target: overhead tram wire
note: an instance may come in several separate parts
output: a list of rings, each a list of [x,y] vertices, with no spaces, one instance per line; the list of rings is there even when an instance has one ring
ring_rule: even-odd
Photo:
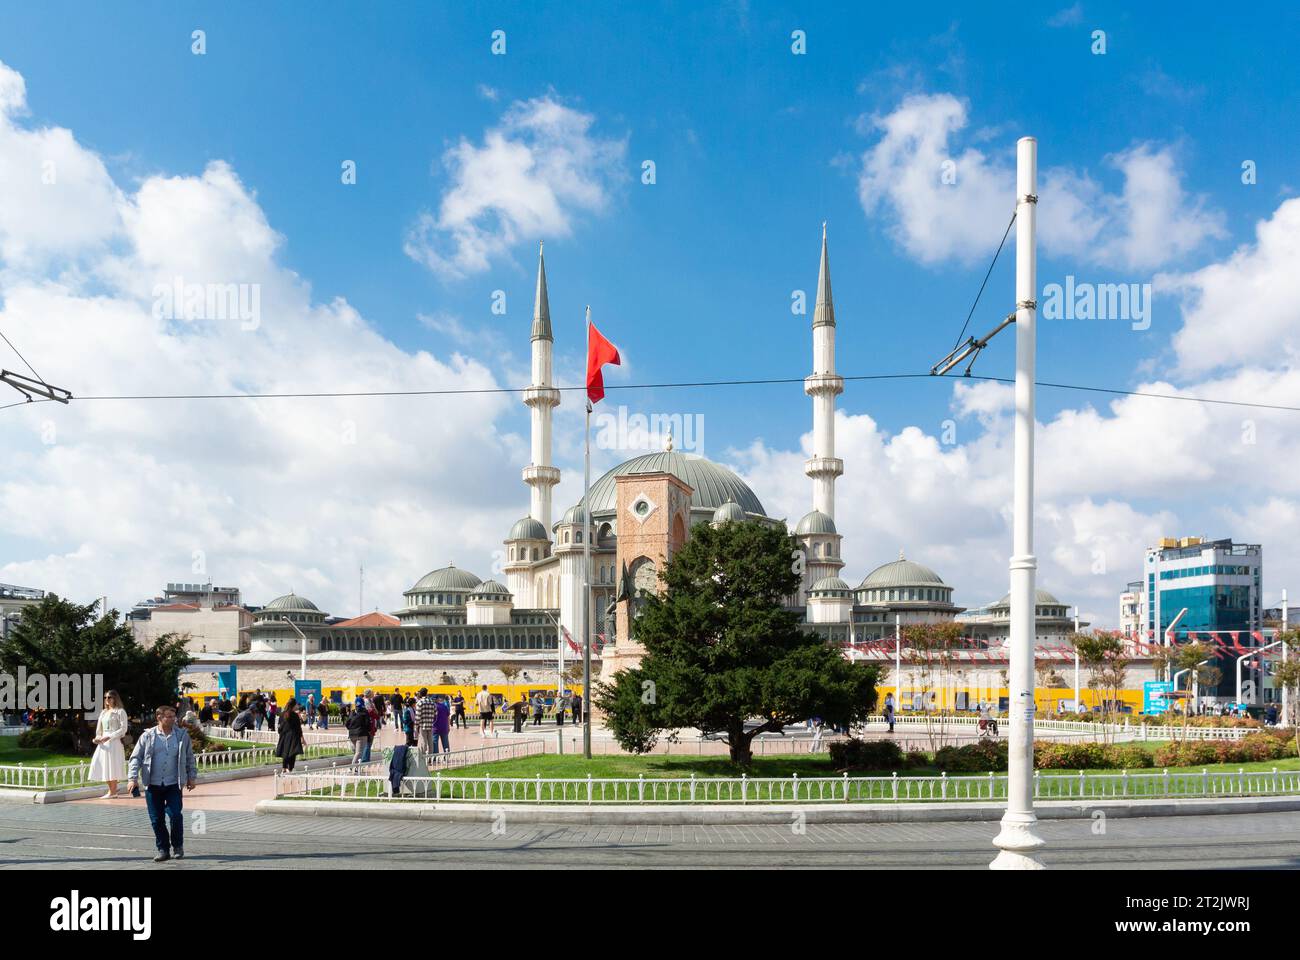
[[[100,401],[155,401],[265,399],[336,399],[378,397],[460,396],[523,394],[528,387],[473,388],[421,390],[310,392],[292,393],[263,393],[119,395],[76,396],[75,402]],[[1300,406],[1170,394],[1049,381],[1035,381],[1039,387],[1137,397],[1300,413]],[[607,391],[624,390],[725,387],[804,384],[804,377],[775,377],[704,381],[687,381],[606,385]],[[841,379],[851,382],[899,380],[946,380],[926,372],[846,375]],[[1014,378],[969,374],[960,379],[1013,384]],[[585,385],[555,387],[560,392],[585,391]],[[27,404],[21,403],[0,406],[0,410]],[[50,402],[42,399],[32,402]]]
[[[954,349],[960,344],[981,298],[993,270],[999,258],[1010,231],[1016,220],[1017,213],[1014,208],[1009,223],[991,261],[959,334],[954,343]]]

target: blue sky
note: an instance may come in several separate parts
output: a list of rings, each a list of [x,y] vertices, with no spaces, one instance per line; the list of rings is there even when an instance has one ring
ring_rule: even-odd
[[[1229,259],[1297,190],[1295,14],[1279,4],[1242,11],[1210,4],[957,7],[767,4],[409,4],[366,8],[329,4],[135,4],[129,12],[65,3],[0,6],[0,61],[26,81],[24,129],[66,128],[128,198],[151,180],[199,178],[214,160],[227,164],[280,240],[273,262],[306,282],[317,305],[344,298],[369,327],[405,354],[466,355],[498,384],[517,385],[525,363],[537,239],[544,238],[561,373],[575,372],[584,304],[630,361],[610,382],[804,376],[809,370],[809,318],[790,315],[791,291],[814,288],[820,221],[829,220],[841,374],[922,372],[951,346],[1014,203],[1009,172],[1017,136],[1039,137],[1043,217],[1067,195],[1084,209],[1044,232],[1039,279],[1156,284],[1151,329],[1135,332],[1125,320],[1041,323],[1039,378],[1118,387],[1164,382],[1193,392],[1249,371],[1288,392],[1290,365],[1259,350],[1223,366],[1205,361],[1205,339],[1175,340],[1188,324],[1188,276]],[[482,147],[515,106],[543,100],[578,118],[596,156],[573,176],[597,195],[563,194],[559,210],[502,235],[490,209],[473,226],[497,243],[484,266],[449,275],[409,252],[420,215],[436,217],[458,185],[446,151]],[[1265,442],[1224,475],[1207,475],[1185,496],[1177,473],[1061,490],[1055,509],[1070,517],[1081,500],[1130,508],[1107,523],[1145,532],[1172,521],[1185,533],[1227,534],[1225,508],[1241,516],[1290,491],[1239,479],[1269,468],[1278,451]],[[746,466],[751,480],[799,446],[811,409],[797,386],[610,394],[633,408],[704,415],[707,455]],[[839,409],[871,418],[885,444],[911,427],[935,436],[955,410],[952,386],[925,381],[848,385]],[[1000,551],[995,493],[984,517],[944,542],[937,527],[915,537],[864,516],[850,581],[906,546],[951,568],[967,549],[990,559]],[[97,566],[68,561],[88,544],[71,533],[13,524],[0,529],[0,579],[71,588]],[[888,151],[887,119],[926,127],[930,146],[957,159],[953,200],[930,183],[913,190],[915,143]],[[1103,586],[1077,555],[1050,573],[1113,620],[1111,596],[1139,563],[1100,534],[1112,556]],[[267,585],[294,575],[295,560],[259,567],[272,544],[230,554],[213,576]],[[957,418],[968,461],[993,462],[1004,410],[969,411]],[[1076,410],[1113,416],[1104,398],[1042,390],[1038,418],[1058,425],[1065,450]],[[1010,243],[969,330],[981,334],[1013,305]],[[430,516],[441,538],[425,567],[456,547],[484,576],[491,535],[451,530]],[[345,559],[316,542],[301,578],[343,598]],[[527,508],[514,464],[480,494],[502,515]],[[523,406],[508,402],[488,412],[507,452],[527,426]],[[440,457],[418,424],[446,415],[432,399],[390,408]],[[1007,376],[1013,360],[1009,333],[978,362],[978,372]],[[980,603],[1006,578],[993,561],[958,598]],[[4,265],[9,276],[67,276],[68,261]],[[166,461],[196,462],[165,437],[129,437]],[[354,356],[323,341],[314,375],[327,384],[329,357],[346,370]],[[864,487],[856,508],[867,516],[879,484],[912,482],[902,467]],[[755,490],[783,506],[809,485],[796,471],[780,491]],[[239,495],[275,543],[275,507]],[[422,573],[415,549],[388,574],[393,586]],[[457,246],[445,224],[429,241],[442,257]],[[115,589],[144,595],[157,587],[144,575]],[[92,363],[73,392],[99,391]],[[357,184],[340,184],[342,161],[357,162]],[[507,291],[507,314],[491,313],[492,291]],[[191,30],[206,31],[206,54],[191,53]],[[506,31],[506,55],[491,54],[491,32]],[[40,336],[9,316],[21,346]],[[806,31],[806,55],[791,53],[792,30]],[[59,355],[41,349],[46,375],[55,380]],[[234,382],[267,386],[275,379],[232,372]],[[657,183],[640,183],[641,161],[654,160]],[[168,390],[167,370],[152,367],[151,389]],[[1242,161],[1256,162],[1258,183],[1241,183]],[[120,556],[126,542],[100,545],[100,558]],[[1094,30],[1105,31],[1106,53],[1092,53]],[[1075,522],[1071,551],[1090,551]],[[1203,433],[1179,447],[1192,462]],[[1219,426],[1235,437],[1240,415]]]

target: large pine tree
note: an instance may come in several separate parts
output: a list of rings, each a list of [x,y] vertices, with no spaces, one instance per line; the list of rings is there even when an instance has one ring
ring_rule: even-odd
[[[694,526],[690,539],[663,570],[664,593],[643,598],[633,632],[646,651],[638,668],[619,672],[610,684],[597,689],[595,701],[621,745],[637,753],[651,750],[661,732],[690,727],[725,734],[733,763],[749,765],[753,737],[819,715],[829,723],[845,725],[865,718],[875,706],[877,671],[873,666],[851,664],[840,651],[800,628],[798,616],[782,605],[798,589],[797,542],[782,530],[756,521]]]

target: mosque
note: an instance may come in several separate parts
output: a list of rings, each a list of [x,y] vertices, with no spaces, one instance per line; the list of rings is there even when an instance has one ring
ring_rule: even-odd
[[[604,473],[589,489],[590,526],[579,502],[554,518],[552,493],[561,476],[552,459],[552,414],[561,399],[553,378],[553,339],[544,257],[540,250],[530,337],[531,381],[522,398],[531,415],[531,461],[521,473],[529,492],[529,511],[505,534],[504,584],[451,565],[430,571],[405,592],[401,609],[338,621],[291,592],[256,612],[248,653],[203,656],[191,670],[208,676],[239,663],[242,686],[276,687],[294,673],[305,645],[310,676],[341,686],[435,683],[470,673],[481,682],[498,682],[502,663],[516,663],[526,679],[539,683],[549,670],[554,683],[559,649],[569,658],[581,655],[584,585],[591,584],[591,652],[603,678],[637,663],[643,652],[628,632],[631,602],[614,602],[625,583],[633,597],[659,588],[657,574],[699,525],[749,520],[785,526],[786,520],[770,516],[755,491],[730,469],[698,456],[667,449],[634,457]],[[811,482],[811,508],[791,528],[806,557],[801,584],[787,604],[801,615],[805,628],[835,643],[849,644],[892,637],[900,624],[954,620],[964,609],[952,603],[952,589],[933,570],[903,556],[877,567],[854,588],[839,576],[846,563],[836,523],[835,484],[845,465],[835,452],[835,405],[845,385],[835,366],[836,321],[824,224],[812,330],[812,370],[803,387],[812,401],[813,451],[803,470]],[[980,620],[983,642],[996,645],[999,626],[995,617]],[[583,576],[584,538],[590,528],[590,567]]]

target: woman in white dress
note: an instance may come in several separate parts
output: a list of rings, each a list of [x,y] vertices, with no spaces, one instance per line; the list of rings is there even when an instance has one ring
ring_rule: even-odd
[[[112,799],[117,796],[118,782],[126,778],[126,768],[123,738],[127,732],[127,716],[117,692],[112,689],[105,694],[104,708],[98,718],[94,741],[97,745],[91,763],[89,780],[94,781],[107,781],[109,791],[100,799]]]

